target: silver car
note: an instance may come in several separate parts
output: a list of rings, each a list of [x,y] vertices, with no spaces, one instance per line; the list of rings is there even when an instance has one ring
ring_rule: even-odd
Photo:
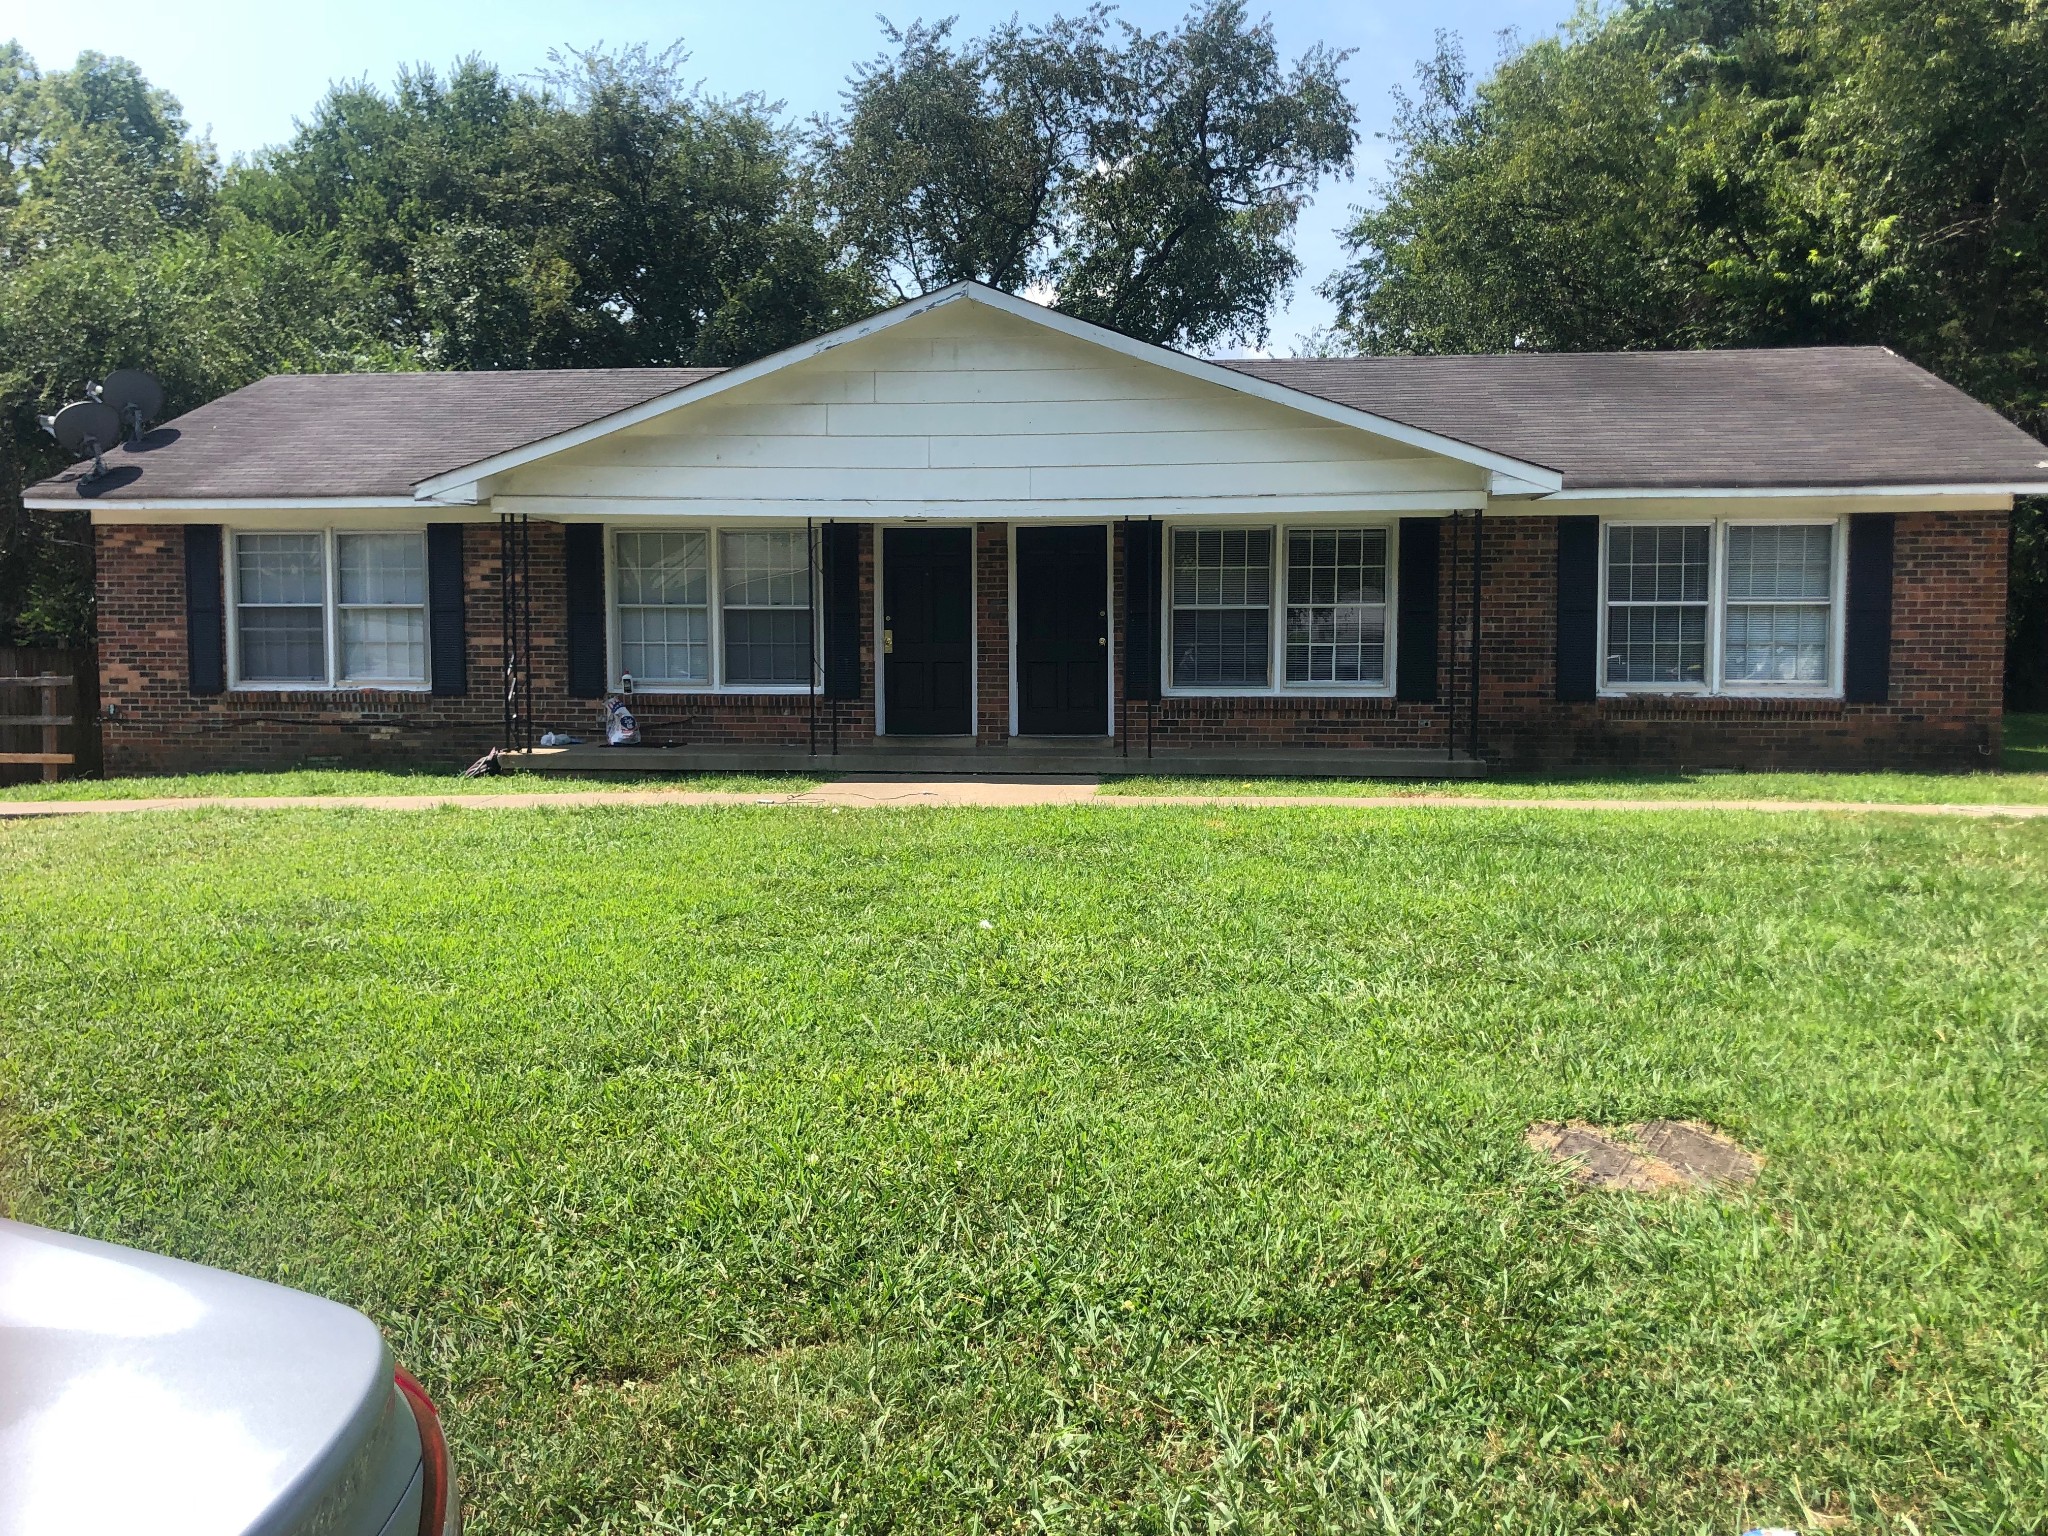
[[[376,1326],[358,1311],[295,1290],[194,1264],[0,1219],[0,1536],[132,1536],[456,1536],[461,1523],[453,1471],[436,1410],[415,1381],[396,1364]]]

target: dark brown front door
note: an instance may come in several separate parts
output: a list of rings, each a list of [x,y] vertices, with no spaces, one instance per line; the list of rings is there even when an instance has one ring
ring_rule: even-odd
[[[885,732],[890,735],[967,735],[972,733],[972,619],[971,532],[967,529],[888,528],[883,531],[883,655]]]
[[[1109,631],[1106,527],[1024,527],[1016,529],[1017,590],[1018,730],[1023,735],[1103,735],[1108,733],[1109,669]]]

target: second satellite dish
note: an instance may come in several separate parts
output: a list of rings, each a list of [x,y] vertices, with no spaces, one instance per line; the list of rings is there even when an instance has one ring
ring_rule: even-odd
[[[122,369],[109,374],[97,391],[98,400],[114,410],[126,434],[126,441],[131,448],[138,443],[147,427],[161,412],[164,402],[163,388],[151,374],[138,369]]]

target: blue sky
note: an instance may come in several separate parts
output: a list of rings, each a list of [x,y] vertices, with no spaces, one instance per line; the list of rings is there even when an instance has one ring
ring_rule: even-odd
[[[0,9],[0,34],[18,38],[43,67],[66,64],[86,48],[128,56],[156,83],[170,90],[226,156],[249,152],[284,138],[332,80],[362,77],[387,85],[401,63],[445,63],[473,50],[518,75],[541,68],[552,48],[685,43],[693,72],[720,95],[757,89],[799,116],[836,108],[848,67],[882,48],[877,9],[897,23],[957,15],[966,34],[1015,12],[1028,21],[1082,8],[1083,0],[1014,0],[1010,3],[832,3],[828,0],[751,0],[743,5],[616,0],[572,6],[528,0],[357,0],[348,4],[235,0],[165,0],[126,6],[10,2]],[[1316,42],[1357,50],[1345,66],[1364,132],[1355,180],[1326,185],[1302,219],[1296,242],[1305,270],[1291,306],[1275,320],[1271,347],[1279,352],[1329,317],[1312,286],[1341,261],[1335,231],[1375,177],[1382,149],[1372,135],[1388,122],[1391,88],[1407,82],[1438,27],[1460,33],[1475,64],[1493,60],[1503,28],[1539,35],[1566,20],[1571,0],[1438,0],[1430,5],[1332,0],[1273,0],[1268,9],[1289,58]],[[1168,28],[1189,9],[1184,0],[1127,0],[1119,14],[1150,29]]]

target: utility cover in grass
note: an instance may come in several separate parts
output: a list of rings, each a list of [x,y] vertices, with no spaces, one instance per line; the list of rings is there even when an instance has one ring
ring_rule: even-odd
[[[1717,1130],[1697,1122],[1658,1119],[1612,1130],[1580,1122],[1536,1122],[1524,1138],[1533,1149],[1565,1167],[1576,1181],[1590,1188],[1648,1194],[1667,1194],[1696,1189],[1753,1183],[1763,1160]]]

